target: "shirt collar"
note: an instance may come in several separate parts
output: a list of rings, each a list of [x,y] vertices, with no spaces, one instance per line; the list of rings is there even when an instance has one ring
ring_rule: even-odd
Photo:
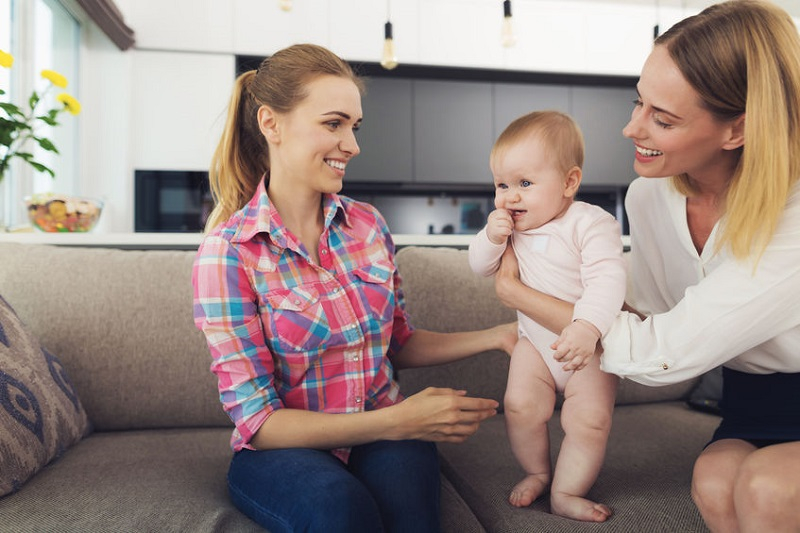
[[[232,234],[231,241],[241,243],[250,241],[258,234],[266,234],[273,243],[282,248],[288,248],[287,231],[279,214],[270,201],[266,189],[266,179],[262,179],[259,184],[251,200],[235,214],[231,221],[232,225]],[[345,203],[340,196],[334,193],[328,194],[323,195],[322,204],[324,219],[324,229],[325,233],[338,217],[347,227],[351,226]]]

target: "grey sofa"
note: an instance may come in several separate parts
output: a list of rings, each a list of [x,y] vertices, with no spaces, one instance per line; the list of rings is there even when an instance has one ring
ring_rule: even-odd
[[[0,243],[0,293],[39,342],[61,361],[88,416],[92,431],[62,453],[14,492],[0,499],[0,531],[150,531],[154,532],[259,531],[259,527],[236,510],[228,500],[225,477],[231,452],[228,445],[231,424],[220,408],[205,339],[192,323],[191,251],[135,251]],[[685,402],[696,381],[652,389],[625,380],[620,388],[605,466],[589,496],[610,505],[615,514],[606,524],[585,524],[549,515],[546,502],[537,501],[531,508],[515,509],[506,502],[508,491],[521,475],[507,442],[502,414],[487,421],[465,444],[439,444],[442,468],[442,526],[448,532],[504,531],[509,532],[693,532],[706,530],[689,496],[692,463],[719,421],[715,416],[688,409]],[[471,274],[463,249],[407,247],[396,255],[413,324],[440,332],[480,328],[514,319],[514,313],[498,304],[490,281]],[[400,372],[399,380],[407,395],[430,385],[466,388],[470,394],[502,399],[509,359],[504,353],[491,352],[454,364]],[[562,436],[556,414],[551,422],[554,454]]]

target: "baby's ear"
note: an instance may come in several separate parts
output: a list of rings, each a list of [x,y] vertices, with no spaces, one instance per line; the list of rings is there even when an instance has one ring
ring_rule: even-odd
[[[569,170],[565,180],[565,184],[564,197],[574,197],[576,194],[580,185],[582,178],[582,171],[579,167],[575,166]]]

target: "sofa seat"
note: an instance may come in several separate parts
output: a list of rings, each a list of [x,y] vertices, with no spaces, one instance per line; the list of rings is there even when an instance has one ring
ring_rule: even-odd
[[[0,499],[0,516],[5,524],[14,524],[14,531],[48,531],[71,532],[107,531],[170,532],[219,531],[255,532],[264,530],[234,508],[228,497],[225,479],[230,458],[230,429],[224,428],[180,429],[96,432],[83,440],[27,482],[23,490]]]
[[[587,497],[606,504],[615,512],[604,526],[565,519],[548,513],[547,497],[541,498],[528,508],[514,508],[507,500],[510,490],[524,476],[513,455],[507,439],[504,416],[499,415],[484,422],[476,434],[462,444],[439,444],[443,473],[477,515],[486,532],[528,532],[569,533],[607,531],[615,533],[691,533],[708,531],[691,500],[690,485],[693,462],[719,423],[719,417],[690,410],[683,402],[658,402],[660,403],[618,406],[615,410],[605,463],[596,483]],[[551,455],[554,462],[563,437],[557,411],[549,424],[551,436]]]

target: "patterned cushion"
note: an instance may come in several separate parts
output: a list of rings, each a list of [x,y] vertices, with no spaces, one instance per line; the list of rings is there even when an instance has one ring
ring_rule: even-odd
[[[57,358],[42,347],[22,323],[8,303],[0,296],[0,474],[0,497],[20,489],[23,484],[37,472],[89,432],[89,423],[86,414],[64,369]]]

